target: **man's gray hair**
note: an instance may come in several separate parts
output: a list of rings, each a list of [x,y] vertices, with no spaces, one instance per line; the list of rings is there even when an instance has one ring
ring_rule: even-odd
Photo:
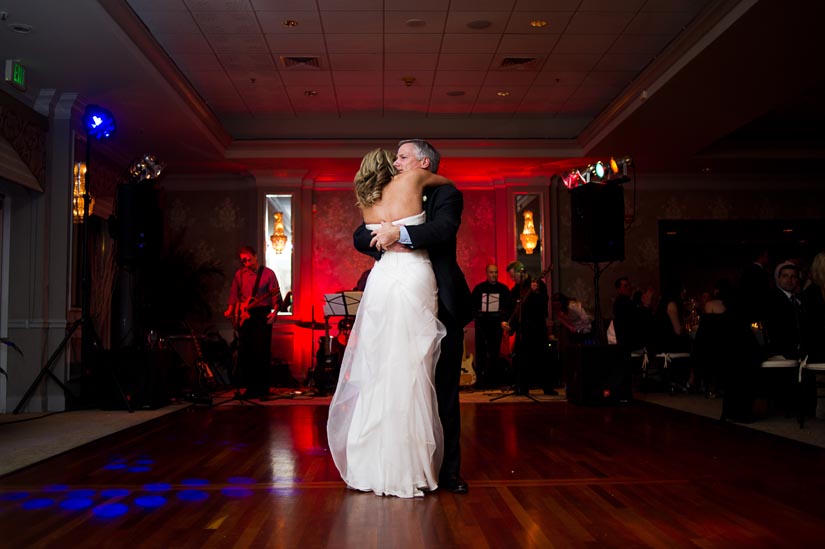
[[[422,160],[424,158],[428,158],[430,162],[429,171],[437,173],[440,161],[440,155],[436,149],[427,141],[422,139],[407,139],[399,142],[398,145],[399,149],[403,145],[409,143],[415,147],[416,151],[416,156],[418,160]]]

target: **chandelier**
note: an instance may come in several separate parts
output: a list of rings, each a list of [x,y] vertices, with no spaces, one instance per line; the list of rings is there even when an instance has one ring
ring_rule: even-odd
[[[285,234],[283,220],[283,212],[274,212],[274,219],[275,221],[273,234],[269,237],[276,254],[281,254],[285,248],[287,242],[287,238]]]
[[[84,219],[87,197],[89,201],[88,208],[88,214],[92,215],[95,201],[93,197],[87,193],[86,182],[87,165],[83,162],[74,163],[73,178],[72,209],[72,219],[74,224],[83,223]]]
[[[534,227],[533,214],[532,210],[526,210],[523,212],[524,220],[524,226],[522,234],[520,236],[520,241],[527,255],[533,254],[538,242],[538,236]]]

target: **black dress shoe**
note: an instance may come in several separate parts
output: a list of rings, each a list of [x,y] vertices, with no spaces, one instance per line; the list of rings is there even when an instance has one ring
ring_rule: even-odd
[[[454,493],[463,494],[468,492],[468,484],[457,474],[449,477],[441,481],[439,485],[441,489]]]

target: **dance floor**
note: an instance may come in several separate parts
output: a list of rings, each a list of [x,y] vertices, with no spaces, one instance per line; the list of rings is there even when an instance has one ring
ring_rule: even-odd
[[[413,500],[384,498],[345,489],[326,449],[325,405],[191,407],[91,443],[0,478],[0,547],[475,547],[789,547],[820,546],[825,536],[825,477],[821,474],[825,450],[752,430],[640,402],[620,407],[580,407],[563,402],[462,405],[463,476],[470,482],[470,494],[458,495],[438,491]]]

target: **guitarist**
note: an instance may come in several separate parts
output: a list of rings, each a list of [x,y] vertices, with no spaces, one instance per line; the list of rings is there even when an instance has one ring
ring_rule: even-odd
[[[240,398],[268,398],[270,385],[269,374],[271,359],[271,344],[272,328],[281,300],[279,284],[274,272],[265,266],[259,265],[256,252],[251,246],[242,246],[238,253],[241,266],[235,273],[230,290],[228,304],[223,316],[233,319],[233,323],[238,335],[238,365],[242,383],[247,389]]]
[[[545,283],[540,279],[532,280],[521,262],[515,261],[507,265],[507,271],[514,284],[510,292],[512,307],[507,318],[501,325],[506,332],[516,334],[513,350],[513,367],[515,374],[515,384],[516,394],[524,395],[529,394],[530,383],[541,378],[546,394],[553,394],[555,390],[546,383],[548,365],[548,336],[547,325],[549,297]]]

